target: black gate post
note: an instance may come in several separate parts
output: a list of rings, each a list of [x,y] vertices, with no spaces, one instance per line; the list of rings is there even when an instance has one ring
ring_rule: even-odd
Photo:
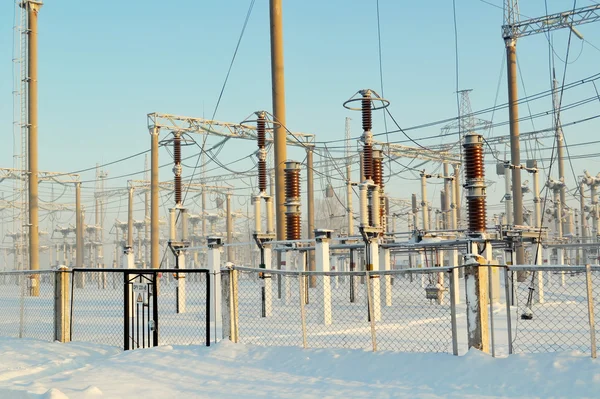
[[[124,350],[130,350],[129,330],[130,326],[130,322],[129,289],[128,291],[129,283],[129,272],[124,272],[124,321],[123,326],[124,324]]]
[[[153,346],[158,346],[158,342],[159,338],[158,330],[159,326],[158,321],[158,271],[154,271],[152,275],[153,277],[152,295],[153,307],[153,318],[154,322],[153,339]]]

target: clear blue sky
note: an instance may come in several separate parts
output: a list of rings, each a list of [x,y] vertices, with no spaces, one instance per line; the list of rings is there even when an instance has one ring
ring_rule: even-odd
[[[40,169],[55,171],[73,171],[120,158],[149,148],[146,113],[155,112],[211,117],[250,1],[104,1],[89,3],[47,1],[39,15]],[[344,138],[344,117],[353,117],[353,137],[360,134],[360,116],[342,108],[342,103],[360,88],[372,88],[380,92],[376,8],[376,1],[284,1],[287,122],[289,129],[316,134],[319,142]],[[382,52],[385,96],[391,101],[390,111],[403,127],[456,116],[455,50],[452,0],[435,2],[380,0]],[[506,102],[506,74],[504,66],[504,45],[501,37],[502,13],[500,1],[465,0],[457,2],[459,65],[459,88],[472,88],[471,99],[474,111]],[[255,5],[216,119],[238,123],[255,110],[271,108],[268,0],[258,0]],[[0,118],[0,126],[4,139],[0,152],[0,166],[12,167],[12,85],[13,1],[0,3]],[[523,39],[518,43],[519,62],[527,94],[549,90],[548,43],[543,35]],[[571,82],[595,74],[600,61],[600,50],[573,37],[566,82]],[[593,140],[600,126],[596,121],[565,129],[568,145]],[[254,142],[229,142],[220,156],[224,163],[254,152]],[[562,80],[566,47],[568,30],[553,33],[558,78]],[[599,101],[564,113],[564,123],[598,114]],[[108,168],[109,177],[143,169],[143,156]],[[592,84],[565,93],[564,105],[595,95]],[[522,2],[521,13],[531,17],[545,14],[544,0]],[[578,27],[590,44],[600,47],[600,24]],[[600,166],[597,159],[573,162],[578,176],[585,167],[596,173]],[[409,132],[414,139],[439,134],[441,125]],[[571,9],[573,2],[548,0],[549,13]],[[532,113],[551,109],[550,97],[530,104]],[[600,152],[599,145],[574,147],[570,153]],[[549,117],[535,120],[536,129],[550,127]],[[489,188],[496,204],[503,184]],[[493,115],[494,122],[506,121],[507,113],[500,110]],[[382,117],[375,119],[374,132],[384,131]],[[509,134],[507,126],[494,129],[493,135]],[[390,142],[405,139],[400,133],[389,134]],[[533,130],[531,122],[521,123],[521,132]],[[290,149],[290,156],[302,161],[303,155]],[[396,195],[406,197],[408,191],[394,188]],[[107,182],[108,186],[124,185],[124,180]],[[578,1],[577,7],[591,5],[591,1]],[[440,144],[439,140],[423,141],[424,145]],[[521,107],[521,116],[528,115],[528,108]],[[490,168],[487,175],[495,179],[495,171]],[[169,169],[162,174],[169,179]]]

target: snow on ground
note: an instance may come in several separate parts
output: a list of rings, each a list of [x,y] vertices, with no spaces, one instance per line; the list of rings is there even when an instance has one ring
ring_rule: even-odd
[[[293,347],[259,347],[223,342],[208,348],[201,346],[169,346],[124,352],[118,348],[86,343],[59,344],[29,339],[0,338],[0,398],[34,398],[53,399],[76,398],[312,398],[377,398],[381,397],[416,398],[572,398],[597,397],[600,390],[600,363],[579,352],[551,354],[513,355],[507,358],[493,358],[475,350],[459,357],[445,354],[374,352],[346,349],[305,349]]]

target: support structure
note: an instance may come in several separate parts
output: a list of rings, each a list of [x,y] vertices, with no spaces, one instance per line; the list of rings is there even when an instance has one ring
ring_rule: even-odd
[[[158,161],[159,141],[159,127],[151,127],[151,186],[150,233],[150,250],[151,268],[156,269],[160,268],[160,236],[159,213],[159,165]]]
[[[272,94],[273,113],[275,121],[274,132],[274,154],[275,186],[276,240],[283,240],[286,235],[286,222],[285,217],[286,208],[284,204],[285,199],[284,164],[287,158],[286,139],[287,135],[285,129],[286,121],[285,98],[284,61],[282,2],[282,0],[269,0],[270,16],[271,60]],[[281,264],[280,251],[277,254],[279,268]]]
[[[222,324],[221,295],[217,294],[221,292],[221,276],[220,271],[221,263],[220,252],[223,245],[221,237],[207,237],[208,251],[208,267],[210,271],[210,293],[216,293],[211,300],[212,305],[210,311],[210,320],[213,324],[215,330],[222,330]]]
[[[27,122],[28,132],[28,176],[29,212],[29,270],[39,270],[39,210],[38,205],[39,201],[38,184],[38,71],[37,55],[38,31],[38,14],[42,5],[42,1],[26,0],[21,5],[27,9],[28,41],[27,80],[28,118]],[[32,281],[32,288],[30,294],[33,296],[39,296],[39,275],[34,275]]]
[[[330,272],[330,258],[329,243],[331,239],[331,234],[332,230],[318,229],[315,232],[315,252],[316,270],[320,272]],[[323,316],[322,320],[325,325],[331,325],[332,321],[332,307],[331,284],[331,277],[324,275],[319,278],[322,278],[321,285],[322,292],[321,293],[323,308],[322,310]]]
[[[479,250],[475,243],[469,246],[469,253],[465,258],[465,283],[467,316],[468,348],[473,347],[487,353],[489,352],[489,305],[488,278],[487,259],[479,255]],[[465,187],[467,191],[468,231],[468,236],[474,238],[485,238],[486,230],[486,190],[484,176],[483,143],[483,136],[471,133],[466,135],[463,142],[465,165]],[[487,241],[483,246],[491,255],[491,242]]]
[[[511,164],[514,168],[512,176],[512,186],[514,217],[514,224],[521,227],[523,223],[522,188],[521,181],[519,133],[518,98],[517,81],[517,64],[516,47],[517,39],[539,33],[547,34],[551,31],[562,28],[568,28],[580,36],[575,30],[575,26],[600,20],[600,5],[597,4],[541,17],[519,21],[518,0],[505,0],[504,15],[504,24],[502,28],[502,36],[506,47],[507,63],[509,115],[511,156]],[[524,247],[520,244],[516,244],[516,263],[521,265],[525,263]]]
[[[314,152],[312,148],[307,148],[306,153],[307,153],[306,166],[307,188],[307,209],[308,215],[307,225],[308,239],[314,239],[315,236],[314,231],[314,223],[315,219],[314,212],[314,180],[313,176],[314,169],[313,156]],[[312,271],[316,270],[314,252],[311,251],[306,254],[307,258],[308,270]],[[310,282],[311,287],[314,287],[316,283],[312,278]]]

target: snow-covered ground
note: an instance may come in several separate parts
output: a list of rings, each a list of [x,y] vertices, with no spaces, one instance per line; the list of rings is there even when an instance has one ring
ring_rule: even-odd
[[[168,346],[124,352],[118,348],[86,343],[61,344],[28,339],[0,338],[0,398],[187,398],[334,398],[372,398],[387,397],[410,398],[596,398],[600,389],[600,361],[590,359],[588,354],[576,352],[552,354],[517,355],[506,358],[494,358],[476,351],[457,357],[447,354],[371,352],[358,350],[304,349],[293,347],[255,347],[223,342],[208,348],[203,346]]]

